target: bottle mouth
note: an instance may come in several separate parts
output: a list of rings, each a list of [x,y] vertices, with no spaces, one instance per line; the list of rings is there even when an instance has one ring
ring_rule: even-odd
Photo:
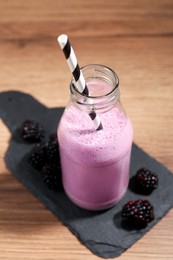
[[[86,82],[89,91],[89,95],[86,95],[82,93],[76,88],[75,81],[73,78],[70,85],[71,98],[76,104],[78,107],[89,112],[90,109],[94,110],[99,112],[97,113],[101,113],[108,110],[112,108],[113,105],[119,100],[120,94],[119,84],[119,80],[117,75],[113,70],[106,66],[97,64],[93,64],[82,67],[82,72]]]
[[[83,93],[80,92],[76,87],[75,80],[72,78],[71,82],[70,87],[71,94],[75,94],[75,93],[80,96],[89,99],[97,99],[106,97],[110,95],[116,91],[119,86],[119,79],[116,73],[110,68],[106,66],[98,64],[89,64],[91,65],[87,65],[81,68],[83,74],[86,82],[86,84],[89,90],[89,94],[87,95]],[[107,89],[106,89],[98,94],[93,94],[95,93],[94,91],[90,91],[90,87],[91,81],[93,84],[93,82],[103,85],[103,84],[107,85]]]

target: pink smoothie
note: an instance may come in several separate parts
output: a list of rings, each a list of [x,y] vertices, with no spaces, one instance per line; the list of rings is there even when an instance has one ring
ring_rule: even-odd
[[[122,198],[127,189],[129,178],[129,172],[132,137],[133,133],[131,124],[129,120],[122,111],[120,111],[116,106],[107,112],[99,115],[104,129],[100,131],[95,131],[93,128],[92,122],[86,112],[82,112],[76,107],[69,105],[66,109],[60,122],[58,129],[58,136],[60,148],[60,153],[63,176],[63,183],[65,191],[68,196],[74,203],[83,208],[93,210],[99,210],[108,208],[112,206]]]

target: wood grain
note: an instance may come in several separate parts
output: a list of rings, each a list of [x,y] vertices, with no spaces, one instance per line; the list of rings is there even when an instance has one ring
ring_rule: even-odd
[[[123,104],[133,124],[134,132],[134,141],[171,170],[173,172],[173,101],[173,58],[173,2],[169,0],[153,0],[139,1],[135,0],[121,1],[114,0],[60,1],[53,0],[37,1],[6,0],[0,2],[0,92],[13,89],[29,93],[49,107],[60,106],[65,106],[68,100],[68,87],[71,76],[63,56],[56,42],[56,38],[59,34],[64,32],[69,35],[81,66],[91,63],[97,63],[104,64],[116,70],[120,78],[121,94]],[[4,163],[4,156],[7,149],[10,135],[5,125],[0,121],[0,207],[0,259],[59,259],[64,260],[99,259],[87,249],[40,203],[11,175]],[[134,260],[141,259],[157,260],[173,259],[173,210],[171,210],[155,227],[118,259],[125,260]]]

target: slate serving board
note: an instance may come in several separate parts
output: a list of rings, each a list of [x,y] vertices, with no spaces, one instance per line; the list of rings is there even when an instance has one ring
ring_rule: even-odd
[[[82,243],[95,254],[103,258],[113,258],[120,255],[139,239],[157,223],[168,211],[173,205],[173,175],[162,165],[133,143],[130,174],[131,178],[128,190],[122,200],[114,207],[108,210],[100,212],[92,212],[81,209],[73,204],[67,197],[63,191],[52,191],[47,188],[43,182],[40,174],[29,165],[26,160],[26,156],[32,148],[33,144],[29,144],[20,139],[18,130],[25,119],[31,119],[39,121],[45,128],[48,136],[56,131],[58,123],[65,108],[47,108],[31,96],[27,94],[15,91],[0,92],[0,116],[11,132],[11,138],[8,149],[5,156],[5,161],[7,166],[13,175],[51,211],[52,211],[57,218],[61,220]],[[154,206],[155,212],[155,220],[145,228],[140,230],[136,230],[124,225],[121,220],[120,212],[122,207],[128,200],[138,199],[143,198],[149,199]],[[159,178],[159,187],[151,194],[146,196],[135,193],[133,187],[133,176],[139,168],[145,166],[157,173]]]

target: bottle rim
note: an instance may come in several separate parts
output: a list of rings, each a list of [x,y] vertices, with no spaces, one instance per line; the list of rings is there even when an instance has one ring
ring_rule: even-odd
[[[74,92],[80,96],[84,98],[91,99],[93,100],[111,96],[119,87],[119,78],[115,71],[110,68],[107,66],[99,64],[88,64],[90,65],[86,65],[81,68],[82,72],[84,72],[84,71],[95,67],[95,72],[102,72],[99,69],[99,68],[103,70],[103,69],[107,71],[110,75],[106,74],[104,75],[108,76],[112,76],[112,80],[115,82],[112,82],[112,89],[107,93],[103,95],[94,96],[92,95],[87,95],[83,93],[80,92],[75,86],[75,82],[74,78],[71,79],[70,88],[71,95],[72,94],[74,94]]]

